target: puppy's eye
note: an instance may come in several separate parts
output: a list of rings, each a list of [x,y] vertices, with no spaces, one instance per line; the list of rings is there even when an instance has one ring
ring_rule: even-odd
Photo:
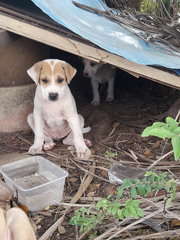
[[[96,63],[92,62],[91,61],[90,66],[92,66],[92,67],[96,65]]]
[[[62,78],[58,78],[57,81],[59,83],[61,83],[65,80]]]
[[[48,84],[48,80],[46,79],[41,79],[42,82],[46,84],[47,82]]]

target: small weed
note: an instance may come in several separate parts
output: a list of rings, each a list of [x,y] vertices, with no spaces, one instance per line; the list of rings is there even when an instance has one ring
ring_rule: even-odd
[[[118,153],[117,152],[113,152],[109,150],[108,149],[105,153],[105,157],[108,158],[112,159],[118,156]]]

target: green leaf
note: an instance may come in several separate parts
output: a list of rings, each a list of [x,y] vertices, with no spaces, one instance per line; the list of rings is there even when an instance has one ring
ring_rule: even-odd
[[[132,205],[133,200],[131,199],[127,199],[125,203],[125,206],[128,207]]]
[[[142,184],[138,184],[137,187],[137,189],[140,195],[144,196],[146,193],[144,186]]]
[[[145,128],[141,135],[143,137],[147,137],[151,135],[151,133],[152,129],[156,128],[160,128],[161,127],[166,126],[166,123],[162,122],[157,122],[153,123],[153,125]]]
[[[171,126],[169,126],[169,127],[171,131],[172,131],[178,127],[178,123],[171,117],[167,117],[166,119],[166,123]]]
[[[124,179],[121,187],[123,188],[127,188],[131,186],[132,184],[131,180],[129,179]]]
[[[136,209],[132,206],[129,206],[128,209],[131,214],[132,217],[136,217],[137,215]]]
[[[145,174],[145,177],[153,176],[157,176],[157,174],[156,173],[151,171],[147,171]]]
[[[143,131],[141,135],[141,137],[147,137],[151,135],[152,128],[153,129],[155,128],[152,126],[148,127],[146,127]]]
[[[180,136],[176,136],[171,139],[173,140],[171,140],[174,153],[175,160],[178,160],[180,157]]]
[[[124,208],[123,210],[123,214],[125,218],[129,218],[130,214],[129,208]]]
[[[134,186],[132,187],[131,187],[130,191],[133,198],[136,198],[137,196],[136,188]]]
[[[143,217],[144,215],[144,211],[142,209],[138,208],[136,209],[138,216]]]
[[[155,128],[150,131],[150,135],[155,136],[160,138],[164,138],[162,139],[167,138],[171,138],[175,136],[175,134],[162,127],[160,128]]]
[[[151,136],[155,136],[161,138],[173,138],[171,137],[175,136],[175,134],[168,130],[163,127],[156,128],[151,126],[152,127],[147,127],[143,132],[141,135],[143,137]]]
[[[118,219],[124,219],[123,213],[121,209],[118,209],[116,215]]]
[[[172,133],[179,134],[180,134],[180,127],[178,127],[172,131],[174,132]]]
[[[154,122],[152,126],[155,128],[162,127],[162,126],[166,126],[166,123],[162,122]]]
[[[118,187],[117,191],[118,189],[118,191],[116,199],[120,199],[122,197],[123,189],[122,187]]]
[[[140,200],[132,200],[131,204],[132,206],[137,208],[139,206],[140,202]]]
[[[131,181],[133,182],[131,183],[136,184],[140,182],[140,181],[137,177]]]
[[[166,202],[165,206],[168,207],[170,206],[172,202],[172,198],[171,197],[167,199]]]
[[[116,208],[112,208],[112,212],[111,210],[112,215],[116,215],[117,211],[117,209]]]
[[[150,184],[146,184],[145,187],[147,193],[150,193],[151,192],[151,188]]]

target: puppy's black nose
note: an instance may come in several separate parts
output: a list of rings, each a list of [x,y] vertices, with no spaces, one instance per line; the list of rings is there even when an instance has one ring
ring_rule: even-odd
[[[87,72],[85,72],[83,73],[84,77],[88,78],[89,76]]]
[[[58,98],[58,93],[54,93],[53,92],[49,93],[49,100],[54,101],[56,101]]]

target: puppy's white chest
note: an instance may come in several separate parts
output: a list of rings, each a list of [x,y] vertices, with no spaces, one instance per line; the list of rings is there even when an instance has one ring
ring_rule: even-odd
[[[43,114],[42,112],[43,117],[43,121],[44,120],[46,125],[50,128],[58,128],[64,124],[64,120],[63,113],[62,109],[56,106],[50,105],[52,106],[48,106],[48,105],[43,108]]]

